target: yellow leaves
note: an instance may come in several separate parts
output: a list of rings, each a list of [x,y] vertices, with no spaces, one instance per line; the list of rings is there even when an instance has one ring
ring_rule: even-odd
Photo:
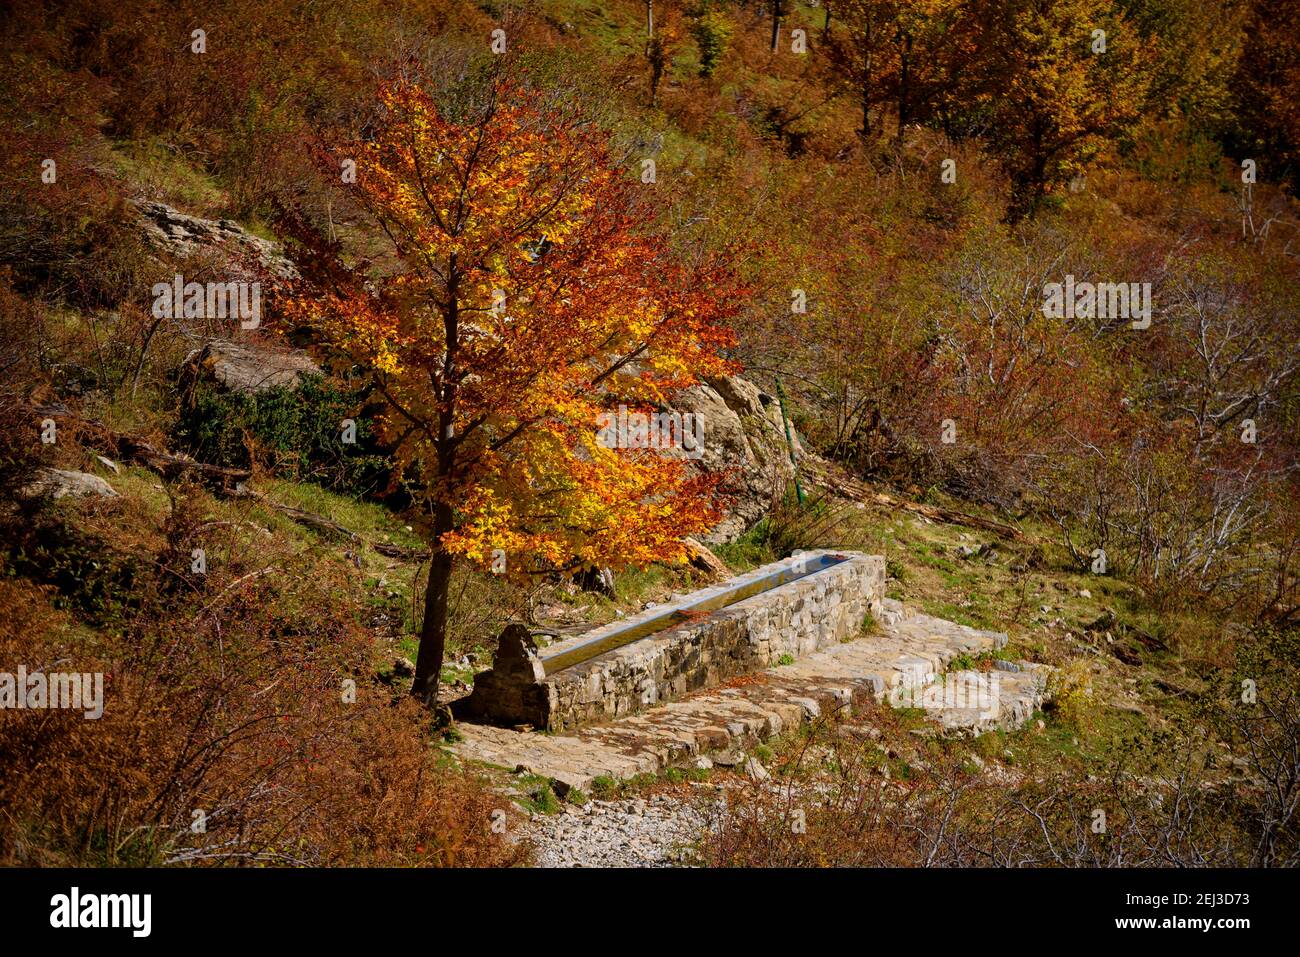
[[[378,370],[389,375],[397,373],[400,367],[397,354],[386,340],[381,340],[376,351],[375,365]]]

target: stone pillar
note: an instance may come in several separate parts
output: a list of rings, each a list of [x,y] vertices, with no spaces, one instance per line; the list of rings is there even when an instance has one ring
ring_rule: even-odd
[[[529,724],[539,728],[547,727],[550,711],[548,690],[544,684],[545,670],[529,628],[513,622],[505,628],[499,637],[492,668],[476,675],[473,689],[466,706],[470,714],[501,724]]]

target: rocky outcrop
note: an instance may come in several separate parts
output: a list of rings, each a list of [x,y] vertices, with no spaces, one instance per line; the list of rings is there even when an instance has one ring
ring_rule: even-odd
[[[135,201],[147,240],[153,248],[175,260],[210,259],[220,264],[221,279],[271,280],[273,288],[282,288],[299,277],[298,271],[276,243],[254,236],[234,221],[206,219],[186,214],[164,203],[144,200]],[[303,374],[320,371],[306,351],[278,346],[257,337],[239,340],[213,339],[188,354],[182,366],[182,388],[187,388],[200,379],[210,379],[225,389],[242,392],[255,392],[279,386],[295,386]]]
[[[303,375],[319,373],[320,369],[307,353],[301,350],[279,347],[260,340],[235,341],[215,339],[207,342],[202,348],[194,350],[186,357],[181,370],[182,391],[188,391],[195,382],[206,379],[214,382],[223,388],[238,392],[258,392],[278,386],[295,387]]]
[[[188,215],[160,202],[142,200],[134,203],[140,212],[146,238],[154,248],[180,260],[211,253],[230,263],[232,273],[238,273],[241,262],[254,264],[277,279],[287,281],[297,279],[299,274],[292,262],[284,256],[277,244],[253,235],[231,220],[210,220]]]
[[[768,512],[775,498],[782,495],[794,475],[778,400],[740,376],[713,379],[679,393],[672,402],[672,411],[700,416],[703,427],[703,451],[700,457],[692,461],[692,467],[723,475],[722,489],[733,498],[727,515],[703,540],[711,544],[733,541]],[[796,456],[802,455],[802,448],[792,428]]]

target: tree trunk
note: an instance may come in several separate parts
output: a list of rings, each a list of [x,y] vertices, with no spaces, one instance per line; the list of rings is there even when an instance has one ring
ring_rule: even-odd
[[[869,139],[871,134],[870,119],[870,88],[869,81],[864,79],[861,98],[862,114],[862,126],[861,135],[864,140]]]
[[[782,15],[782,5],[781,0],[773,0],[772,28],[771,35],[771,48],[773,53],[777,52],[779,41],[780,23]]]
[[[865,62],[862,80],[861,95],[862,119],[862,128],[861,135],[864,140],[870,139],[871,133],[870,112],[871,98],[871,80],[872,58],[869,52],[865,58]]]
[[[861,46],[863,61],[860,92],[863,123],[860,135],[864,141],[869,140],[871,134],[870,111],[872,91],[871,84],[873,61],[872,50],[873,34],[871,18],[868,17],[862,27]]]
[[[439,545],[439,537],[452,528],[452,512],[449,505],[439,503],[435,509],[434,548],[426,590],[422,625],[414,678],[411,694],[430,708],[437,704],[440,676],[446,641],[450,583],[453,564],[452,556]]]
[[[912,39],[909,35],[905,35],[902,42],[898,99],[898,142],[902,143],[905,128],[910,119],[910,55],[912,48]]]
[[[459,286],[461,277],[456,252],[449,256],[447,272],[447,297],[443,312],[446,341],[441,381],[441,403],[436,440],[438,499],[434,506],[434,523],[431,545],[432,555],[415,673],[411,694],[431,708],[436,706],[447,632],[448,600],[453,559],[442,544],[443,537],[455,528],[455,517],[451,504],[445,500],[447,487],[455,479],[456,453],[454,422],[456,399],[456,361],[458,352]]]

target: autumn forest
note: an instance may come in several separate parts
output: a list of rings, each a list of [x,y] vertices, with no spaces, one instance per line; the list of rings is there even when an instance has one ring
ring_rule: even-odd
[[[8,866],[1280,867],[1300,862],[1300,7],[1292,0],[364,0],[339,5],[280,0],[18,0],[0,18],[0,861]],[[852,657],[893,646],[929,667],[922,683],[996,679],[1007,715],[954,734],[954,714],[889,698],[890,669]],[[83,694],[84,714],[55,705],[60,668]],[[727,709],[731,694],[768,715],[751,728]],[[665,647],[647,672],[630,649]]]

